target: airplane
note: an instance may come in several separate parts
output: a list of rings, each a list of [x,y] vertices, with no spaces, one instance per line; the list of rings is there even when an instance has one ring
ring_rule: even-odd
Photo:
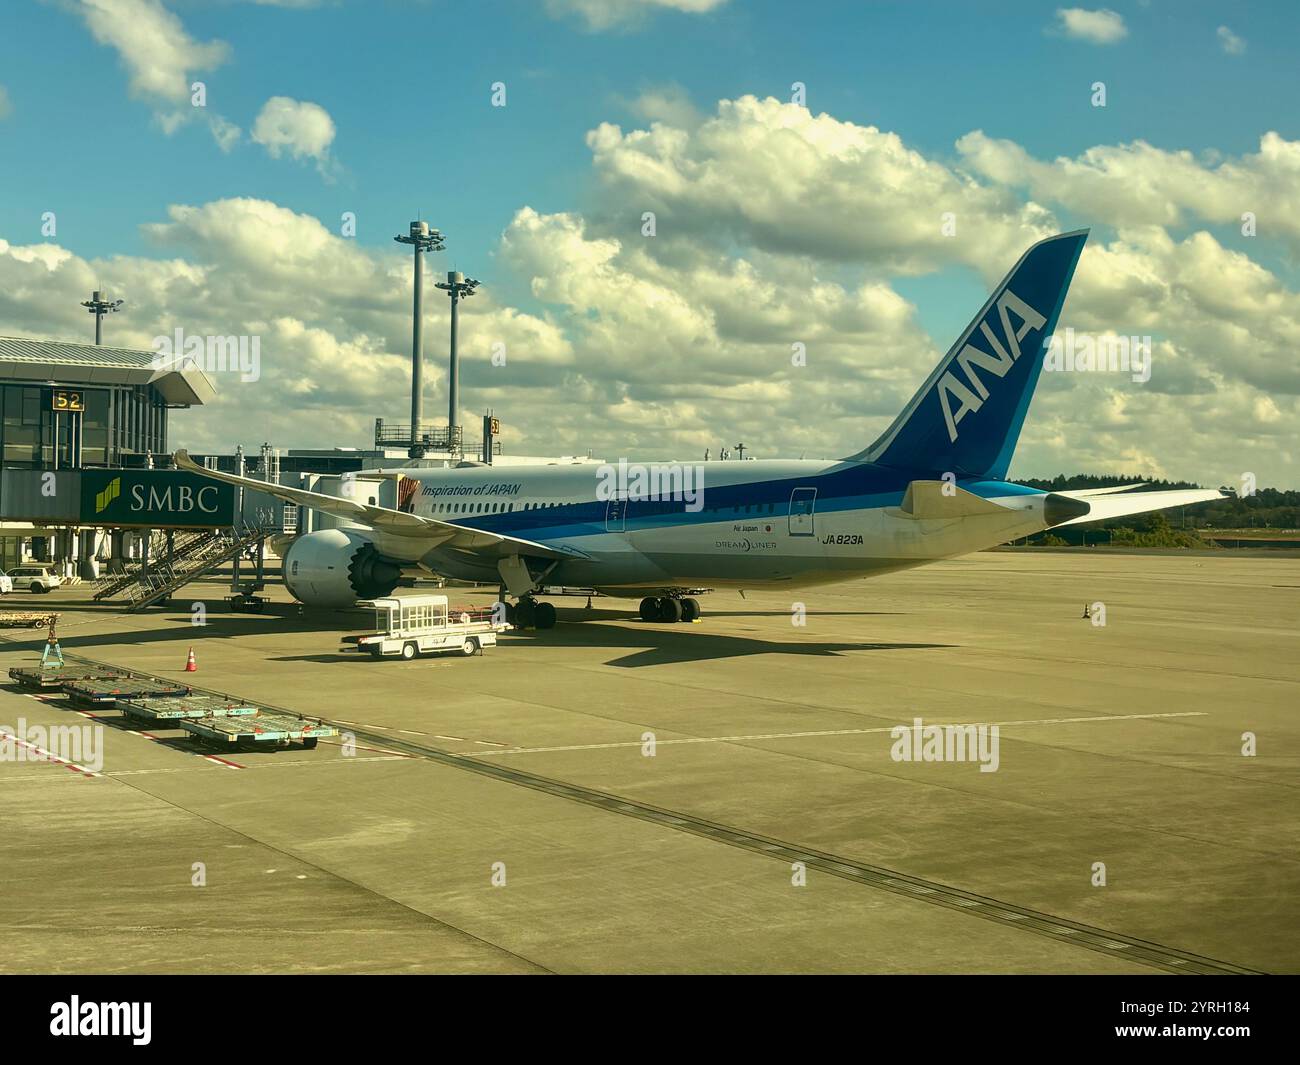
[[[397,509],[377,505],[377,495],[335,497],[201,468],[182,450],[174,455],[176,467],[341,518],[345,524],[300,535],[281,551],[285,585],[306,605],[338,608],[391,594],[406,569],[426,570],[448,578],[498,584],[509,620],[519,628],[550,629],[557,618],[547,590],[580,587],[613,597],[640,598],[639,614],[647,621],[694,621],[702,612],[696,595],[715,589],[798,588],[897,571],[989,548],[1048,529],[1225,498],[1224,490],[1133,491],[1139,484],[1089,490],[1047,492],[1006,481],[1011,459],[1088,230],[1048,237],[1029,247],[887,430],[871,446],[840,460],[717,460],[693,464],[620,461],[617,467],[581,463],[517,467],[484,465],[379,472],[404,474]]]

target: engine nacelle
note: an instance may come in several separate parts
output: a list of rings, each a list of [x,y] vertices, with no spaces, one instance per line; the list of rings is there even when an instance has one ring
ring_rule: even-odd
[[[330,529],[313,532],[294,539],[282,557],[284,584],[296,599],[307,605],[327,607],[351,607],[356,600],[387,596],[395,589],[401,576],[401,564],[380,554],[371,540],[356,531],[344,529]]]

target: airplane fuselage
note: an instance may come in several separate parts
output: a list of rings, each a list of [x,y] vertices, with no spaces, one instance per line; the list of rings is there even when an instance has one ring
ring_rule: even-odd
[[[589,587],[624,595],[683,587],[757,588],[767,585],[806,586],[901,569],[983,548],[1046,528],[1041,492],[1000,481],[953,481],[954,486],[1008,508],[979,520],[950,518],[918,519],[898,511],[914,473],[854,461],[761,460],[678,464],[665,462],[625,463],[630,470],[681,469],[675,478],[665,474],[658,488],[687,488],[672,498],[643,498],[644,485],[631,478],[601,478],[610,468],[587,464],[446,469],[405,471],[416,487],[402,508],[416,515],[543,544],[565,556],[544,575],[546,584]],[[477,553],[440,547],[423,550],[409,537],[375,532],[376,545],[385,553],[457,579],[497,581],[494,561]]]

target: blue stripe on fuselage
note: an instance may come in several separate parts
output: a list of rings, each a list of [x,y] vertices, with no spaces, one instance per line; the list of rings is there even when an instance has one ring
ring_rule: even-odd
[[[792,492],[797,488],[817,488],[815,510],[817,514],[900,506],[909,483],[923,475],[910,476],[894,470],[863,463],[808,476],[710,487],[704,492],[704,509],[695,512],[685,510],[685,501],[633,500],[627,507],[623,531],[636,532],[651,529],[742,520],[786,520]],[[466,517],[434,515],[439,521],[540,542],[551,540],[606,534],[607,502],[601,499],[540,508]],[[957,481],[958,486],[982,498],[1044,494],[1040,489],[994,480]]]

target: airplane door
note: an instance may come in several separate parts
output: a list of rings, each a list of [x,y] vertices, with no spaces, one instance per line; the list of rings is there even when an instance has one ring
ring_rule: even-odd
[[[814,517],[817,488],[797,488],[792,491],[789,508],[788,530],[790,536],[814,536]]]
[[[622,533],[624,530],[627,499],[619,497],[614,497],[607,500],[606,521],[606,531]]]

